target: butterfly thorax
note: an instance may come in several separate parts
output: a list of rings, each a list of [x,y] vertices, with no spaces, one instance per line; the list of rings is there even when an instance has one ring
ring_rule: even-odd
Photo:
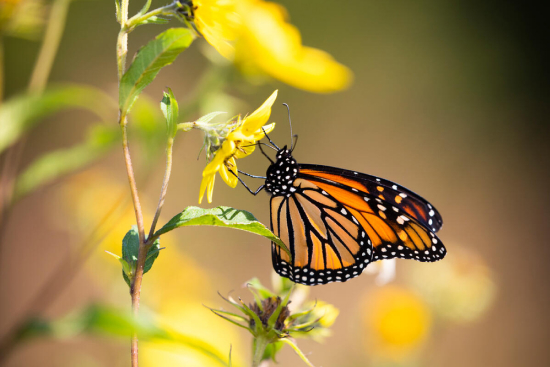
[[[285,148],[279,150],[276,156],[276,162],[270,165],[266,174],[266,181],[265,186],[267,191],[274,196],[290,196],[296,189],[293,187],[293,183],[297,176],[299,171],[298,165],[292,156],[291,151]]]

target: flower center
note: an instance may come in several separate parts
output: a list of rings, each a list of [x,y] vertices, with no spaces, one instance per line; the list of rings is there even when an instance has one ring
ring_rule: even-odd
[[[178,10],[179,13],[184,16],[187,21],[193,21],[195,16],[195,10],[197,10],[198,6],[194,5],[192,1],[193,0],[178,0],[179,6],[180,6]]]

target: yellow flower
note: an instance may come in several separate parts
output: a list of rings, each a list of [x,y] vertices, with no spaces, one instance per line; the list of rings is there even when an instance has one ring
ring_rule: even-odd
[[[181,0],[180,3],[184,3],[193,9],[193,19],[197,28],[207,41],[223,56],[227,58],[232,58],[234,53],[234,48],[231,43],[237,39],[237,34],[240,24],[240,17],[236,10],[236,4],[235,0],[196,0],[192,1],[186,0]]]
[[[368,353],[374,358],[397,361],[407,359],[418,349],[429,336],[432,318],[429,308],[421,298],[414,292],[405,288],[397,286],[385,286],[376,290],[364,303],[365,313],[365,323],[367,334]]]
[[[276,90],[259,108],[250,115],[241,120],[240,115],[236,128],[228,134],[212,160],[205,168],[203,172],[203,177],[200,188],[199,205],[206,191],[208,202],[212,202],[213,189],[215,181],[215,176],[218,171],[225,183],[234,188],[238,184],[238,172],[236,163],[236,159],[243,158],[254,151],[256,142],[265,136],[264,131],[267,133],[271,132],[275,126],[274,122],[273,124],[265,125],[268,120],[271,113],[271,108],[277,96]]]
[[[490,307],[494,300],[497,291],[493,273],[484,260],[478,253],[458,246],[453,246],[453,254],[448,259],[428,267],[415,267],[409,279],[411,283],[424,297],[434,310],[436,314],[444,320],[455,322],[471,322],[482,316]]]
[[[323,93],[333,92],[347,88],[351,82],[352,74],[348,68],[337,62],[326,52],[313,48],[303,46],[299,30],[288,22],[285,8],[275,3],[256,0],[180,0],[187,7],[193,9],[192,16],[186,13],[188,20],[194,20],[196,27],[208,42],[224,57],[235,62],[244,73],[252,74],[263,73],[298,88],[314,92]]]
[[[347,88],[351,81],[351,73],[348,68],[337,62],[326,52],[313,48],[303,46],[299,30],[286,21],[286,10],[278,4],[261,1],[250,1],[246,13],[246,20],[243,24],[244,35],[237,40],[235,59],[237,63],[250,72],[261,71],[294,87],[318,93],[329,93]]]

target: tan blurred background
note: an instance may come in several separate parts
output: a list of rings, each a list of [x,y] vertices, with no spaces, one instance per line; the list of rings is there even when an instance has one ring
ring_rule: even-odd
[[[316,366],[422,365],[427,366],[550,366],[549,269],[550,249],[548,237],[549,171],[548,77],[543,55],[543,13],[519,3],[439,1],[284,1],[293,22],[302,32],[304,44],[326,50],[355,72],[355,82],[349,90],[331,95],[310,94],[275,82],[253,87],[242,82],[225,91],[247,103],[236,112],[252,112],[276,88],[280,92],[271,119],[279,124],[271,136],[280,146],[290,142],[285,103],[290,105],[294,130],[300,137],[294,154],[299,162],[330,165],[377,175],[398,182],[429,199],[442,213],[445,224],[439,235],[448,248],[448,257],[439,264],[397,262],[396,279],[392,285],[424,294],[423,302],[431,303],[421,288],[452,264],[459,277],[481,267],[482,281],[490,278],[490,286],[459,297],[466,307],[487,291],[496,294],[472,320],[442,318],[443,311],[430,306],[430,330],[407,363],[377,360],[375,344],[369,342],[369,318],[377,290],[375,276],[366,274],[352,281],[311,288],[310,296],[334,304],[341,313],[325,346],[307,340],[298,342]],[[6,227],[0,258],[0,336],[21,316],[47,277],[78,247],[94,225],[127,188],[121,151],[115,150],[95,165],[42,189],[16,204]],[[216,292],[248,295],[240,285],[256,275],[265,284],[271,284],[271,254],[267,240],[241,232],[208,228],[190,228],[171,234],[151,273],[145,277],[142,302],[184,329],[219,340],[221,350],[233,343],[242,361],[248,361],[250,335],[222,323],[200,305],[222,306]],[[115,40],[118,30],[111,1],[85,0],[72,3],[67,26],[50,81],[88,83],[116,96]],[[117,263],[104,254],[104,249],[121,252],[117,243],[132,222],[126,215],[123,230],[113,237],[113,243],[99,245],[84,266],[42,316],[58,317],[94,301],[129,308],[130,300]],[[17,347],[5,362],[5,366],[128,366],[129,342],[81,336],[67,340],[36,340]],[[161,223],[197,200],[204,157],[196,159],[201,146],[201,135],[193,131],[177,139],[175,164]],[[75,143],[93,120],[87,113],[71,112],[51,117],[28,136],[21,167],[45,151]],[[190,96],[206,64],[199,41],[161,73],[145,93],[157,104],[166,85],[172,88],[180,103]],[[7,38],[5,42],[6,97],[24,90],[39,43]],[[225,205],[252,211],[264,224],[269,222],[267,193],[252,197],[242,186],[232,190],[218,180],[212,206]],[[139,173],[147,178],[139,186],[149,223],[158,197],[164,160],[159,155],[158,168]],[[166,352],[143,352],[144,365],[193,366],[195,362],[166,358]],[[130,54],[158,33],[164,25],[139,28],[131,37]],[[256,175],[264,173],[268,162],[258,153],[240,162],[239,168]],[[291,350],[284,350],[279,361],[281,366],[301,366],[301,362]],[[143,158],[134,146],[138,171]],[[456,258],[466,251],[475,261]],[[448,284],[448,288],[465,286],[461,282]],[[249,178],[251,188],[261,184]],[[192,324],[188,315],[199,315]]]

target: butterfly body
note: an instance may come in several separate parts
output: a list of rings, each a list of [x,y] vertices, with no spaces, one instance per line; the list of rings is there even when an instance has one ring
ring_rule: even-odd
[[[344,282],[361,274],[368,264],[374,261],[395,258],[413,259],[419,261],[430,262],[442,259],[446,253],[445,247],[434,233],[442,227],[441,215],[428,202],[413,192],[393,182],[373,176],[337,168],[316,165],[298,164],[292,156],[292,152],[285,147],[277,152],[276,161],[271,164],[267,171],[265,188],[271,195],[270,204],[271,229],[289,247],[292,257],[272,243],[272,255],[273,265],[277,273],[298,283],[309,285],[324,284],[337,281]]]

